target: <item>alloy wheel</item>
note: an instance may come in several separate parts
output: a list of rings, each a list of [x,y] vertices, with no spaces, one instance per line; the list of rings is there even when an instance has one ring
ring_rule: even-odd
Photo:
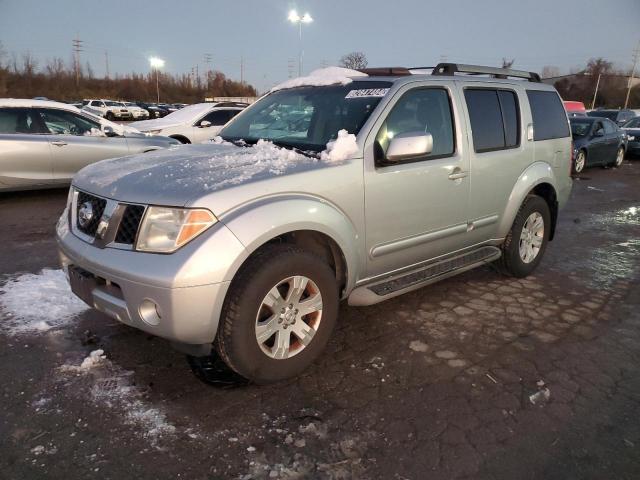
[[[538,255],[543,243],[544,235],[544,220],[542,216],[539,212],[532,212],[525,222],[520,236],[519,245],[519,252],[521,260],[525,263],[531,263]]]
[[[574,169],[576,173],[581,173],[583,170],[585,166],[586,161],[586,157],[584,151],[580,150],[582,151],[579,151],[576,157],[575,162]]]

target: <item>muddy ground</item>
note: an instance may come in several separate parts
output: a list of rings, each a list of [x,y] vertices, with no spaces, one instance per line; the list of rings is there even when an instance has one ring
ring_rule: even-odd
[[[339,325],[325,355],[300,378],[268,387],[242,386],[224,388],[207,385],[194,378],[183,356],[171,349],[166,341],[145,335],[89,309],[54,326],[20,332],[20,313],[0,308],[0,478],[17,479],[143,478],[234,479],[292,478],[349,479],[640,479],[640,160],[615,169],[589,169],[576,181],[569,205],[561,214],[557,234],[535,276],[522,280],[507,279],[487,266],[373,307],[357,308],[341,305]],[[66,200],[65,190],[0,195],[0,285],[24,278],[17,275],[58,268],[53,228]],[[45,289],[38,288],[28,306],[48,317],[52,307]],[[83,363],[91,351],[104,350]]]

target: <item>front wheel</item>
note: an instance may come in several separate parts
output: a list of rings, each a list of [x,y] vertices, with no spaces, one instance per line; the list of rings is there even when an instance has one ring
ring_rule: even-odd
[[[503,272],[509,275],[520,278],[525,277],[534,271],[540,262],[547,246],[551,224],[549,207],[546,201],[538,196],[530,195],[524,201],[502,246],[502,256],[498,262]]]
[[[115,119],[114,114],[111,112],[107,112],[105,116],[106,119],[112,121]]]
[[[275,382],[298,375],[318,357],[325,347],[337,320],[339,297],[335,274],[328,264],[318,257],[293,245],[270,245],[260,251],[244,265],[231,284],[220,320],[218,331],[214,345],[221,359],[234,371],[253,382],[262,384]]]
[[[618,148],[616,155],[616,157],[613,163],[613,166],[617,168],[621,166],[623,162],[624,158],[625,152],[624,148],[622,146]]]

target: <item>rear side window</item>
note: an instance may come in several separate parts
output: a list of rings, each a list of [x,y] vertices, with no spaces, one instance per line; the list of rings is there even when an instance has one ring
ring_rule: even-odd
[[[519,111],[516,93],[508,90],[467,88],[465,92],[465,98],[469,112],[474,148],[477,153],[513,148],[519,145],[520,129]]]
[[[534,140],[537,141],[551,139],[569,137],[569,128],[566,113],[559,97],[554,91],[539,91],[527,90],[527,94],[531,108],[534,130]]]
[[[33,110],[26,108],[4,108],[0,110],[0,134],[36,134],[41,132],[39,125],[33,115]]]

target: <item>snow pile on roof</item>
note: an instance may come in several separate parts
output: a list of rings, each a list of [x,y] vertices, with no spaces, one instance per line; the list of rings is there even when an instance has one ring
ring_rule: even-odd
[[[354,134],[350,134],[347,130],[343,129],[338,132],[338,136],[336,140],[333,140],[327,143],[327,147],[325,151],[321,152],[321,160],[332,162],[338,162],[346,160],[358,152],[358,146],[356,141],[356,137]]]
[[[150,441],[152,445],[156,446],[163,436],[171,436],[175,434],[177,428],[168,421],[164,412],[160,409],[149,405],[143,399],[143,393],[134,385],[133,372],[125,370],[107,359],[103,350],[94,350],[86,357],[79,366],[66,364],[60,367],[59,371],[63,373],[74,373],[82,375],[92,374],[95,379],[91,392],[92,401],[98,405],[107,407],[124,416],[125,422],[142,430],[142,436]]]
[[[14,336],[37,332],[44,332],[53,328],[62,327],[71,322],[75,316],[80,314],[89,308],[71,292],[63,270],[44,269],[38,274],[23,274],[9,278],[4,285],[0,286],[0,311],[5,315],[0,315],[0,328],[10,335]]]
[[[368,75],[362,72],[356,70],[340,67],[333,66],[312,71],[309,75],[288,80],[272,88],[271,92],[279,90],[304,86],[324,86],[337,84],[346,85],[353,81],[351,77],[367,77]]]

